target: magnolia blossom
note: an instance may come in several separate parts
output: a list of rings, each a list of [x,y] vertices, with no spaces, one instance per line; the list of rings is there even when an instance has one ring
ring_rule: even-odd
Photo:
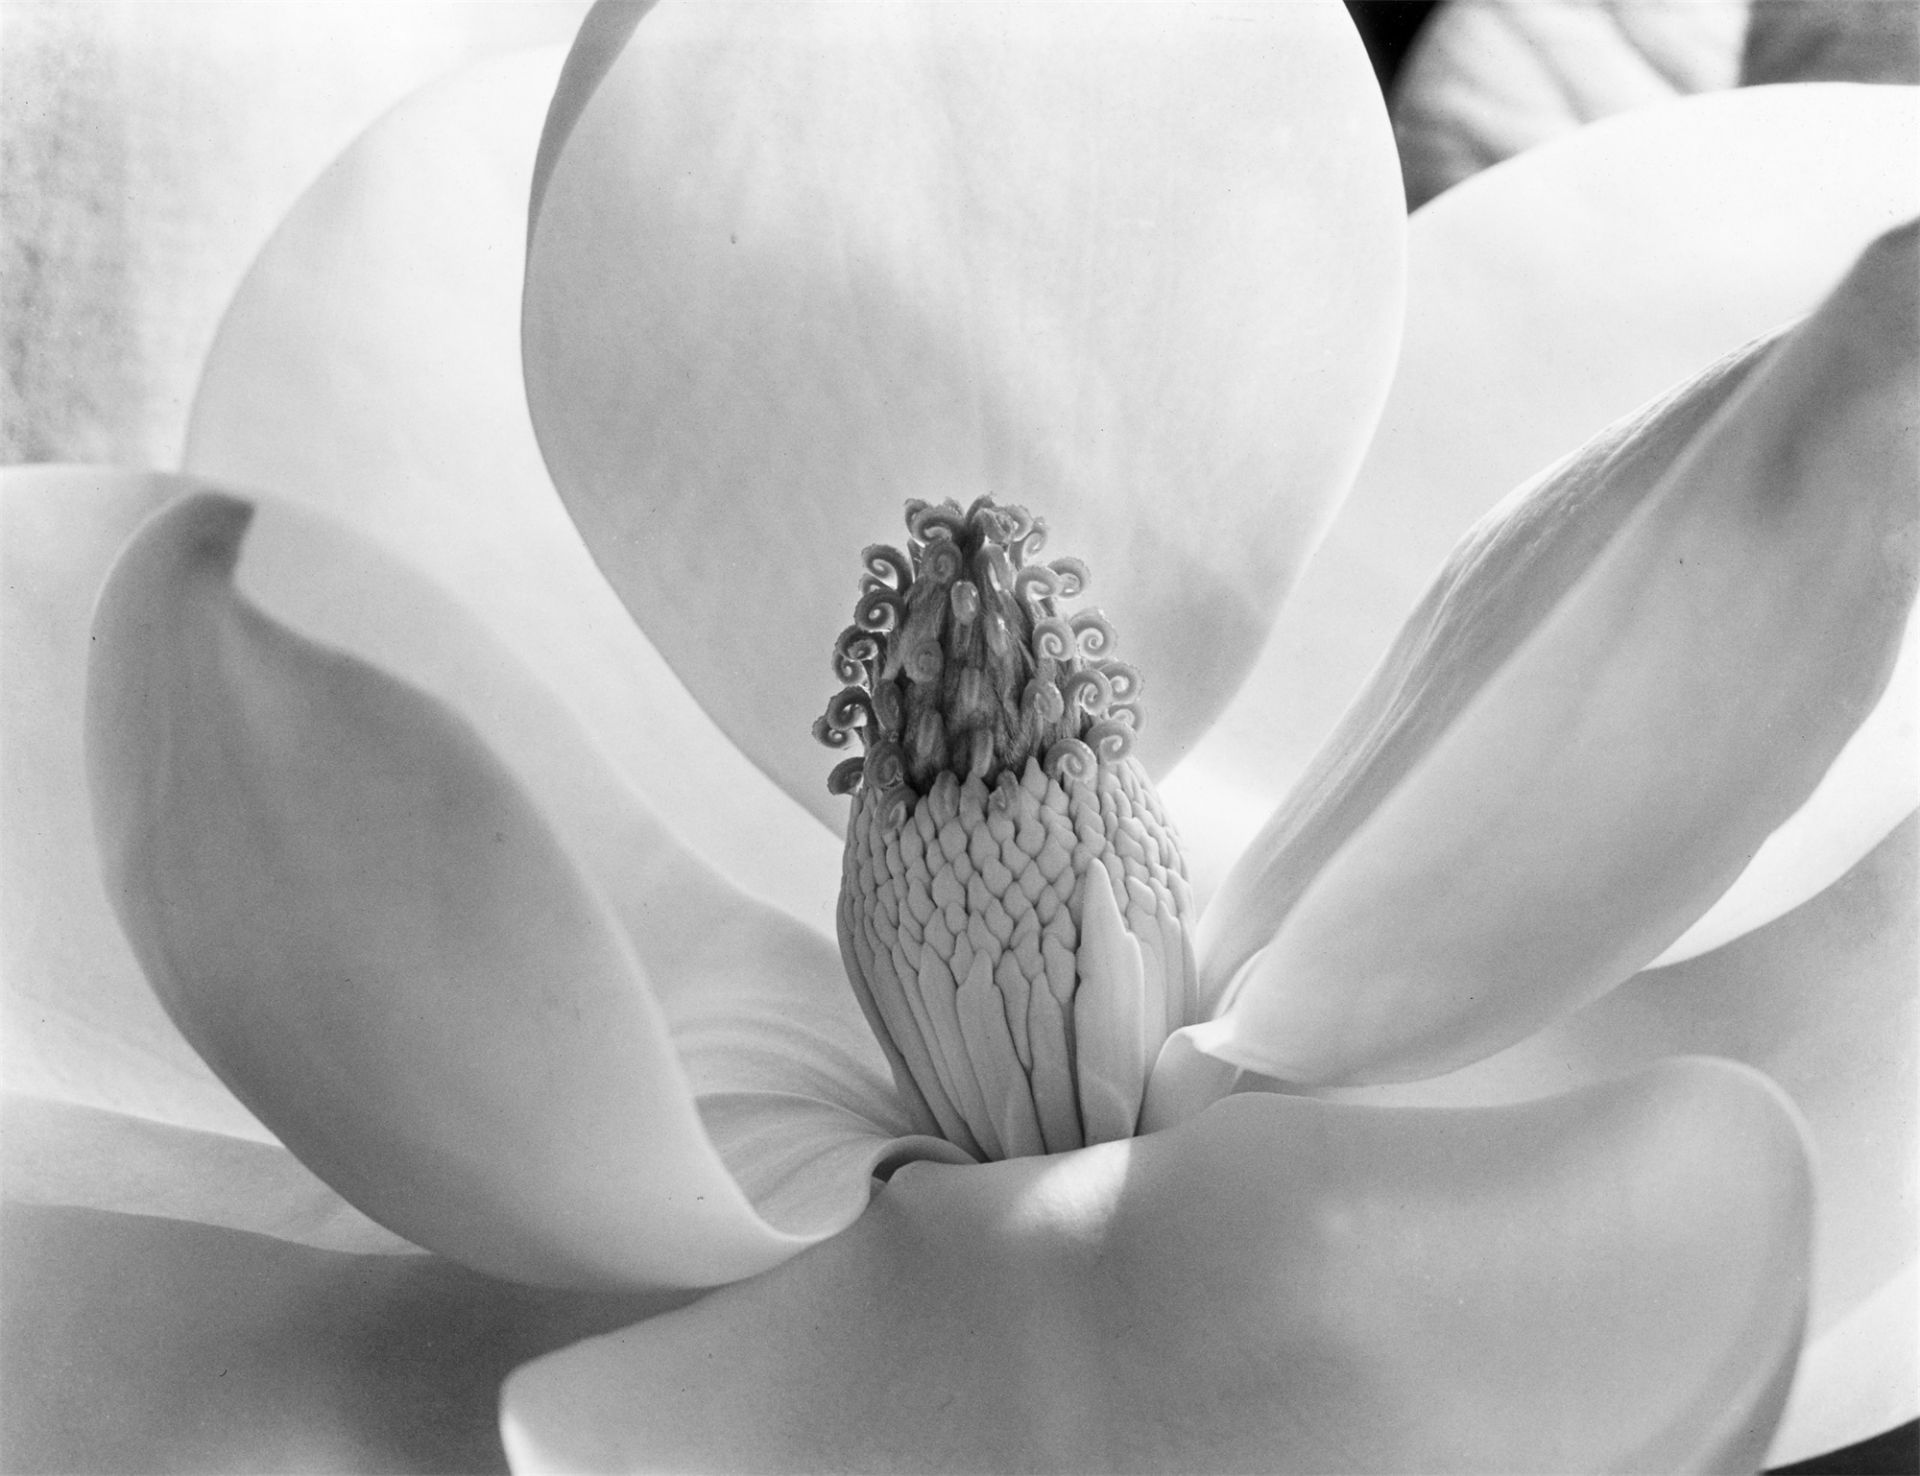
[[[1905,990],[1882,917],[1911,844],[1896,664],[1913,585],[1914,231],[1866,243],[1913,212],[1911,98],[1822,89],[1697,103],[1556,148],[1458,189],[1414,227],[1406,350],[1388,396],[1402,310],[1399,178],[1365,62],[1337,7],[669,7],[595,12],[553,90],[557,58],[513,59],[463,76],[390,120],[316,185],[241,290],[202,381],[183,478],[29,473],[19,506],[87,509],[103,543],[157,507],[118,560],[91,631],[85,744],[100,867],[134,955],[194,1052],[340,1199],[306,1184],[170,1035],[120,1039],[141,1080],[53,1092],[181,1125],[139,1149],[240,1188],[185,1211],[360,1257],[396,1322],[423,1303],[480,1306],[476,1372],[600,1331],[508,1384],[505,1441],[520,1468],[1486,1468],[1757,1466],[1788,1390],[1806,1321],[1813,1190],[1794,1107],[1750,1067],[1669,1055],[1730,970],[1771,1010],[1808,997],[1810,960],[1864,995]],[[847,984],[831,931],[838,819],[810,736],[859,548],[886,536],[906,498],[1025,500],[1079,556],[1145,680],[1139,751],[1188,835],[1201,913],[1198,1004],[1150,1065],[1142,1137],[984,1166],[914,1128]],[[1845,1384],[1877,1350],[1850,1320],[1907,1262],[1864,1145],[1816,1072],[1798,1087],[1828,1191],[1811,1316]],[[1533,479],[1479,522],[1333,732],[1286,709],[1344,702],[1363,669],[1268,633],[1283,597],[1352,607],[1301,635],[1404,617],[1437,551],[1517,479],[1675,379],[1684,381]],[[163,1212],[96,1111],[45,1108],[32,1141],[50,1201]],[[1515,354],[1525,424],[1471,376],[1550,302],[1557,342],[1625,340],[1572,366]],[[1568,273],[1536,233],[1547,202],[1593,233]],[[268,1412],[250,1456],[312,1465]],[[388,1231],[522,1288],[423,1267]],[[104,1265],[88,1224],[39,1253]],[[602,574],[593,573],[535,458],[532,433]],[[512,353],[527,182],[524,364]],[[1430,500],[1389,472],[1395,456],[1432,464]],[[1738,1055],[1788,1061],[1763,1017]],[[646,1297],[725,1287],[660,1316]],[[1385,1101],[1423,1090],[1468,1112]],[[1488,234],[1507,249],[1474,283]]]

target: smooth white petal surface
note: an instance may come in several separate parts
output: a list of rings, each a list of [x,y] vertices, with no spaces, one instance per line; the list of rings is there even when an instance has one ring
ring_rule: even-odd
[[[348,1255],[200,1222],[73,1207],[10,1204],[0,1207],[0,1291],[9,1313],[0,1327],[0,1375],[8,1388],[0,1419],[9,1464],[18,1470],[310,1476],[314,1473],[471,1473],[503,1470],[495,1407],[501,1378],[523,1360],[656,1309],[662,1299],[566,1293],[504,1284],[428,1255]]]
[[[1809,1351],[1796,1381],[1790,1414],[1769,1460],[1778,1465],[1868,1437],[1915,1414],[1917,1384],[1899,1373],[1915,1361],[1913,1316],[1866,1312],[1911,1273],[1919,1231],[1914,1170],[1920,1162],[1920,952],[1919,822],[1910,819],[1835,885],[1800,908],[1725,947],[1684,963],[1643,973],[1587,1008],[1471,1068],[1429,1081],[1335,1093],[1342,1100],[1415,1105],[1476,1105],[1533,1099],[1617,1076],[1678,1053],[1709,1052],[1746,1061],[1783,1086],[1809,1123],[1820,1180]]]
[[[144,1215],[248,1232],[318,1249],[363,1254],[419,1254],[420,1249],[358,1213],[279,1145],[183,1127],[93,1107],[10,1092],[0,1096],[0,1189],[9,1203]]]
[[[1402,216],[1380,99],[1356,36],[1337,5],[668,4],[649,10],[610,66],[606,51],[634,13],[602,15],[572,85],[561,90],[532,230],[524,332],[529,394],[547,462],[597,558],[646,631],[737,743],[802,802],[835,816],[808,725],[832,689],[828,653],[853,612],[863,545],[900,539],[902,501],[995,495],[1027,504],[1052,525],[1051,551],[1081,556],[1148,687],[1142,754],[1163,767],[1203,730],[1245,670],[1357,460],[1382,393],[1398,325]]]
[[[1620,982],[1671,942],[1739,873],[1768,834],[1804,801],[1887,684],[1913,599],[1920,421],[1919,225],[1878,241],[1813,319],[1777,344],[1748,349],[1594,442],[1498,510],[1468,539],[1311,772],[1236,868],[1203,922],[1203,986],[1226,1003],[1201,1044],[1236,1065],[1295,1080],[1409,1079],[1486,1055]]]
[[[1754,1072],[1696,1059],[1548,1103],[1464,1113],[1363,1109],[1279,1096],[1235,1096],[1169,1132],[1063,1155],[960,1169],[917,1165],[900,1172],[849,1232],[761,1279],[534,1364],[508,1382],[503,1421],[516,1471],[1333,1471],[1754,1470],[1783,1397],[1802,1317],[1811,1192],[1803,1145],[1783,1097]]]
[[[551,487],[528,421],[519,367],[519,312],[527,194],[541,122],[562,58],[552,49],[483,63],[420,93],[373,128],[312,186],[265,248],[224,319],[195,401],[187,467],[227,485],[260,487],[313,504],[363,530],[453,591],[496,641],[545,676],[622,774],[696,849],[734,881],[830,931],[839,846],[740,755],[681,686],[598,574]]]
[[[145,517],[177,493],[176,481],[94,468],[16,467],[0,471],[0,801],[0,1074],[13,1089],[112,1108],[142,1117],[260,1139],[269,1135],[208,1070],[160,1009],[121,933],[100,880],[83,758],[85,681],[93,602],[121,545]]]
[[[1199,895],[1208,896],[1271,809],[1293,785],[1466,530],[1511,489],[1612,422],[1752,338],[1812,309],[1875,235],[1920,212],[1920,96],[1905,88],[1802,85],[1741,90],[1640,111],[1596,124],[1483,173],[1416,213],[1410,224],[1408,319],[1400,363],[1380,428],[1353,491],[1301,580],[1255,670],[1213,730],[1162,786],[1182,825]],[[1826,885],[1877,838],[1831,868],[1796,868],[1796,894],[1769,900],[1774,916]],[[1906,810],[1892,793],[1874,812],[1882,835]],[[1900,719],[1876,717],[1868,724],[1884,733]],[[1881,771],[1897,786],[1910,770]]]
[[[301,1158],[363,1209],[405,1235],[482,1267],[528,1279],[704,1285],[761,1269],[859,1214],[872,1165],[890,1153],[890,1092],[851,1002],[829,993],[831,945],[707,875],[619,786],[549,697],[427,585],[355,541],[276,508],[261,520],[240,579],[313,627],[427,675],[419,687],[269,619],[231,582],[252,507],[211,494],[183,502],[147,527],[117,569],[97,622],[89,742],[110,890],[158,993],[198,1049]],[[775,1168],[821,1163],[800,1198],[767,1192],[778,1226],[757,1215],[711,1146],[672,1036],[676,988],[694,997],[694,1058],[732,1021],[780,1070],[743,1071],[725,1086],[788,1092],[819,1081],[835,1116],[795,1114]],[[739,1135],[758,1181],[769,1178],[766,1124]],[[622,898],[610,908],[596,878]]]

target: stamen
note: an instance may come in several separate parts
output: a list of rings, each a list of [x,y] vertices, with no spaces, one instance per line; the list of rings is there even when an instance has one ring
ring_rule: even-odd
[[[833,669],[844,683],[814,727],[822,742],[843,749],[857,728],[868,750],[833,767],[828,789],[852,797],[840,915],[842,958],[915,1122],[980,1158],[1068,1151],[1132,1131],[1153,1052],[1196,1008],[1190,932],[1191,901],[1178,846],[1131,751],[1138,722],[1139,671],[1113,657],[1114,629],[1098,611],[1062,612],[1089,584],[1086,566],[1073,557],[1035,563],[1047,530],[1023,509],[980,497],[972,505],[908,503],[906,552],[882,543],[865,548],[854,621],[834,643]]]

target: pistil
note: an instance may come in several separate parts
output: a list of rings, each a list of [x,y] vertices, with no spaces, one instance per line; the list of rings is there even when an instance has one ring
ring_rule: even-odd
[[[1148,778],[1130,754],[1139,719],[1139,673],[1113,656],[1114,631],[1099,611],[1062,612],[1089,582],[1078,559],[1037,562],[1046,529],[1023,509],[981,498],[963,512],[956,503],[907,505],[908,549],[870,546],[854,621],[834,645],[834,670],[845,685],[814,726],[820,741],[843,749],[857,733],[865,752],[834,767],[828,788],[852,798],[838,920],[848,976],[918,1125],[985,1159],[1064,1151],[1133,1134],[1149,1070],[1165,1037],[1194,1017],[1191,903],[1183,858]]]

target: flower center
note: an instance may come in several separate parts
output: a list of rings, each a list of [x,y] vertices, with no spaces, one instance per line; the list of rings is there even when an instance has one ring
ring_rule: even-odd
[[[907,503],[908,549],[869,546],[855,619],[834,645],[834,671],[846,685],[813,728],[820,741],[840,749],[857,730],[866,750],[834,767],[828,789],[852,797],[839,910],[840,947],[850,980],[917,1124],[983,1159],[1060,1152],[1133,1134],[1149,1070],[1166,1036],[1194,1017],[1192,905],[1181,852],[1147,775],[1129,755],[1138,723],[1138,672],[1112,657],[1114,630],[1097,610],[1064,616],[1058,604],[1086,588],[1088,571],[1076,558],[1036,563],[1046,529],[1024,509],[982,498],[963,512],[956,503]]]

